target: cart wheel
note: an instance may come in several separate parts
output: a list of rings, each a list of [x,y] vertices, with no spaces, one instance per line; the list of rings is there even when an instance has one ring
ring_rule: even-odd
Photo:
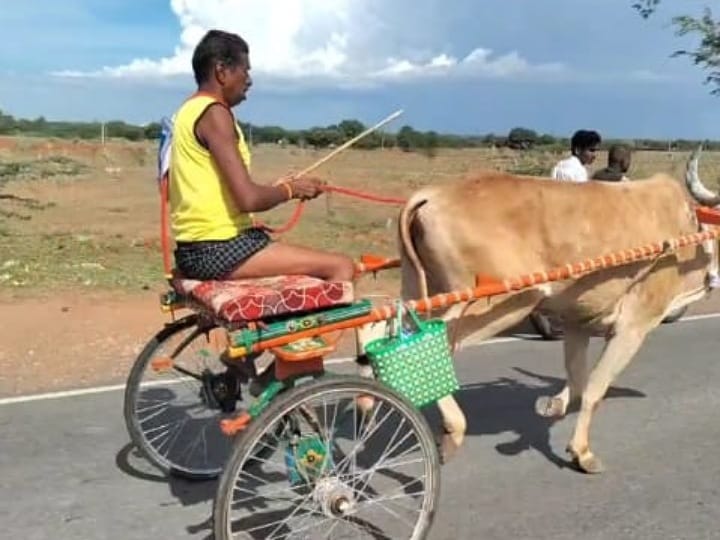
[[[124,414],[127,430],[132,441],[147,459],[163,472],[191,479],[212,479],[219,475],[232,447],[232,440],[220,431],[220,419],[231,417],[236,409],[247,405],[241,401],[247,393],[247,377],[237,369],[231,369],[220,361],[219,356],[210,346],[208,332],[214,327],[198,326],[198,316],[193,314],[168,325],[148,343],[138,357],[129,375],[125,391]]]
[[[216,540],[272,538],[390,538],[396,540],[425,538],[431,525],[439,493],[439,458],[431,430],[421,413],[396,393],[374,381],[353,377],[325,376],[314,381],[291,389],[281,395],[254,421],[237,441],[221,477],[213,508],[214,530]],[[360,396],[372,396],[376,400],[372,410],[363,413],[354,405]],[[269,450],[265,456],[258,458],[257,446]]]

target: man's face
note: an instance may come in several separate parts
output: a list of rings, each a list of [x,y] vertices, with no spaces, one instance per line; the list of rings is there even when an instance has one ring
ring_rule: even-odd
[[[242,54],[238,62],[233,66],[220,65],[218,69],[218,78],[223,88],[224,96],[229,106],[233,107],[246,99],[248,91],[252,84],[252,80],[250,74],[250,62],[247,54]]]
[[[578,159],[580,160],[583,165],[588,165],[594,162],[596,158],[597,151],[597,147],[593,146],[589,148],[580,149],[577,154]]]

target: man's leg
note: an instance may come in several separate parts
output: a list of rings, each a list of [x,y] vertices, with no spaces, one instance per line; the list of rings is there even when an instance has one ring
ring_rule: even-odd
[[[274,242],[249,258],[231,273],[228,279],[244,279],[293,274],[298,275],[307,275],[330,281],[352,281],[354,276],[354,263],[352,259],[344,255],[281,243]]]

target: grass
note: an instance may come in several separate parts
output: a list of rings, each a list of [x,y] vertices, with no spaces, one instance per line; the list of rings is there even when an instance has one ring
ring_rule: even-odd
[[[71,288],[132,289],[148,289],[158,281],[158,261],[156,257],[158,246],[154,245],[134,244],[123,238],[101,238],[91,235],[59,233],[51,234],[27,235],[17,233],[0,236],[0,252],[9,255],[0,265],[0,286],[27,289],[40,292]]]
[[[79,175],[87,171],[90,167],[78,161],[64,156],[50,156],[48,157],[25,161],[6,161],[0,160],[0,182],[5,182],[13,180],[38,180],[58,176],[67,178]]]
[[[31,295],[66,289],[128,291],[146,289],[161,290],[165,287],[159,243],[159,205],[154,166],[154,145],[111,141],[107,145],[0,138],[0,294]],[[545,151],[517,152],[504,149],[482,149],[474,150],[440,150],[434,158],[391,150],[366,151],[352,150],[342,154],[317,171],[333,184],[404,198],[422,185],[455,181],[481,168],[503,170],[524,174],[546,174],[563,153]],[[348,253],[356,257],[365,252],[392,256],[396,253],[395,222],[397,207],[349,199],[336,194],[309,203],[299,226],[284,236],[285,241]],[[289,171],[298,171],[326,154],[322,151],[262,146],[253,150],[253,175],[258,182],[269,182]],[[635,155],[630,177],[639,178],[661,170],[682,179],[687,153],[640,152]],[[701,175],[709,186],[716,187],[720,174],[720,154],[705,153],[701,160]],[[397,273],[389,272],[375,281],[365,281],[361,287],[364,292],[378,291],[393,294],[397,286]],[[258,217],[274,226],[285,222],[293,211],[290,204]],[[599,155],[595,169],[605,166],[606,156]]]

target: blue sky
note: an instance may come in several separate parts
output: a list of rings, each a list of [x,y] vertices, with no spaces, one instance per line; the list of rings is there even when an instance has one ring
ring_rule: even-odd
[[[692,46],[693,38],[676,38],[668,21],[679,12],[699,13],[707,1],[667,0],[658,14],[646,22],[631,9],[632,0],[337,0],[29,0],[3,5],[0,15],[4,46],[0,52],[0,109],[19,117],[76,120],[124,120],[143,124],[171,113],[194,88],[190,70],[191,50],[203,32],[212,27],[238,32],[249,41],[255,81],[249,99],[235,111],[241,120],[296,128],[333,123],[352,117],[371,124],[399,108],[406,110],[398,125],[408,123],[417,128],[459,133],[505,133],[517,125],[565,136],[580,127],[597,129],[607,137],[675,137],[720,139],[720,98],[710,96],[702,72],[686,59],[668,57],[676,48]]]

